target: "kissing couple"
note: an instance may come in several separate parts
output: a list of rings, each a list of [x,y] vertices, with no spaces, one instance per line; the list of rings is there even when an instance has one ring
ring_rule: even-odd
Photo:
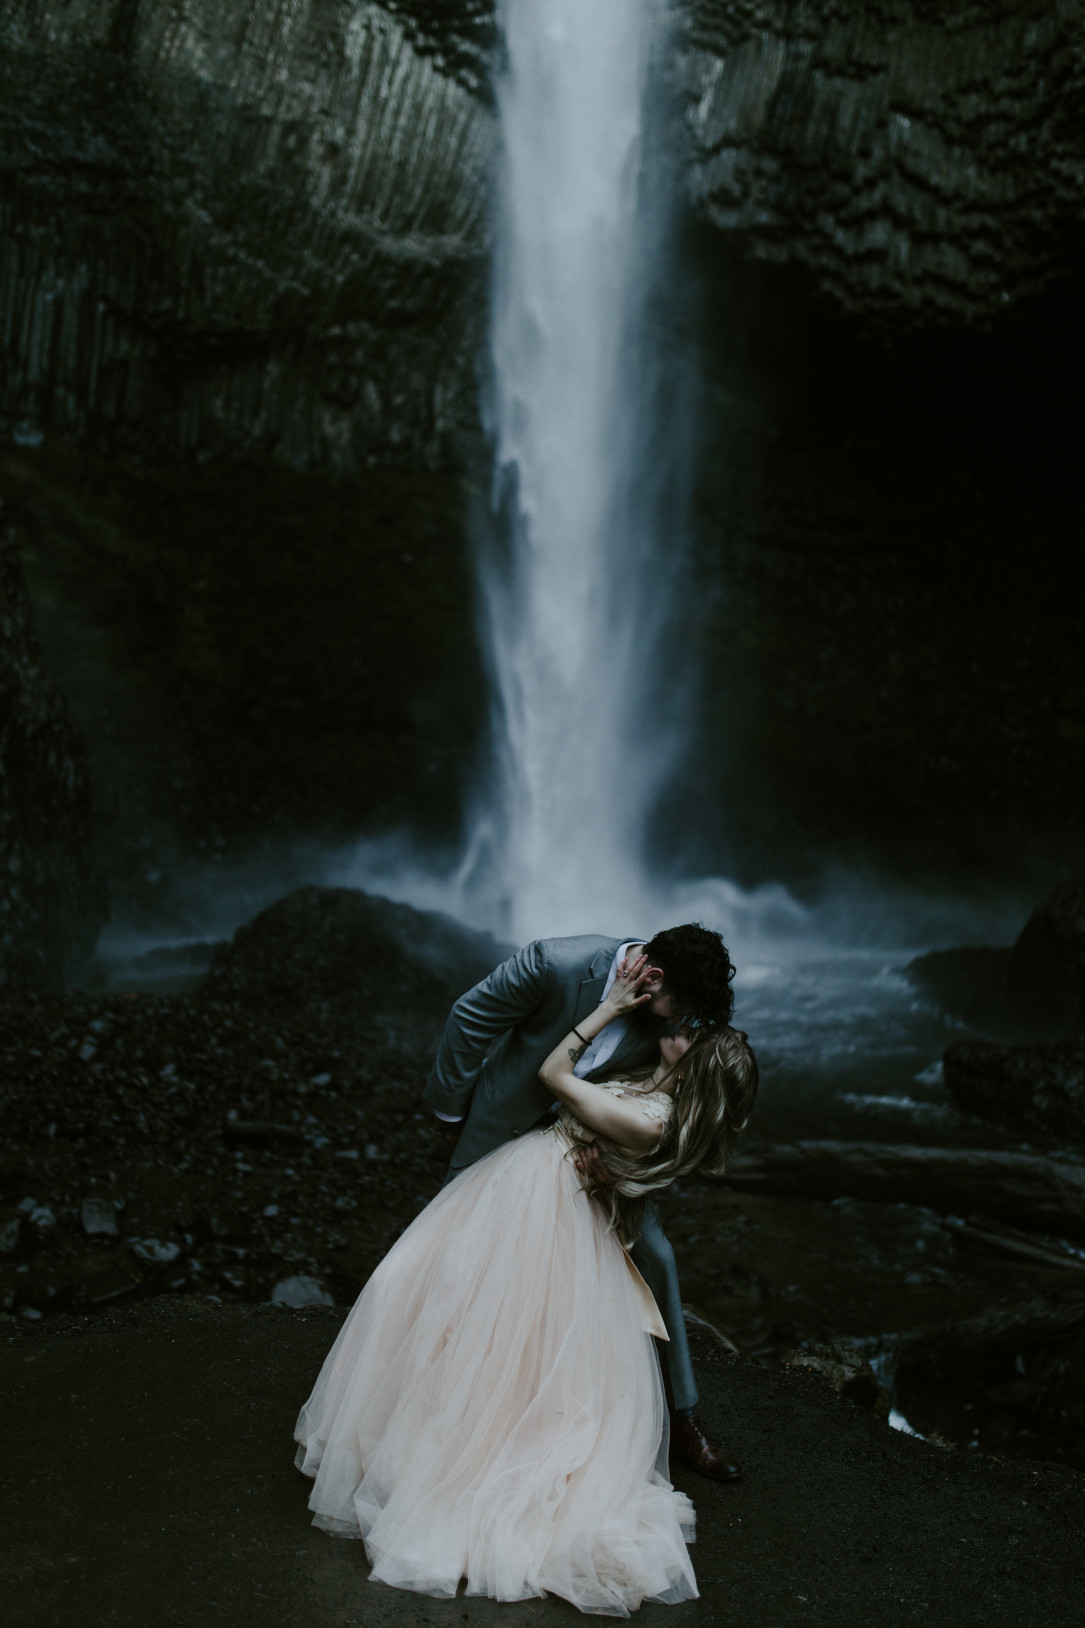
[[[739,1477],[696,1419],[697,1397],[674,1258],[651,1195],[693,1172],[720,1175],[757,1096],[757,1064],[744,1033],[731,1027],[733,964],[719,934],[689,923],[642,940],[586,936],[535,940],[455,1002],[424,1095],[453,1149],[449,1179],[381,1261],[347,1318],[297,1422],[297,1466],[315,1481],[309,1502],[317,1527],[364,1541],[373,1580],[440,1597],[466,1592],[511,1602],[553,1592],[588,1613],[626,1616],[646,1600],[673,1603],[698,1596],[687,1544],[693,1538],[694,1507],[668,1480],[668,1453],[715,1480]]]

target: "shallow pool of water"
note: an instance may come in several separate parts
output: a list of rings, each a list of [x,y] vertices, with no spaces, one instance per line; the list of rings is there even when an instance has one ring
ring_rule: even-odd
[[[947,1045],[970,1034],[968,1027],[938,1010],[913,987],[903,971],[916,952],[876,950],[836,951],[814,956],[751,960],[736,978],[735,1022],[749,1033],[761,1066],[761,1093],[752,1129],[771,1138],[840,1138],[937,1144],[975,1140],[975,1125],[958,1114],[943,1085],[941,1059]]]

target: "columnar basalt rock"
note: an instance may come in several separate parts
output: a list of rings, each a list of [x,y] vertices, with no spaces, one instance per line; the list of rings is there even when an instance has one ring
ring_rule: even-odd
[[[696,519],[700,559],[728,585],[706,637],[708,694],[742,699],[724,707],[718,751],[732,792],[716,838],[763,875],[811,852],[941,877],[1079,862],[1085,773],[1085,700],[1071,656],[1084,631],[1069,575],[1081,519],[1070,427],[1085,335],[1078,315],[1083,274],[1078,202],[1083,182],[1081,7],[1044,0],[930,6],[925,0],[685,0],[685,78],[691,151],[688,174],[707,315],[701,499]]]
[[[452,782],[440,755],[463,756],[468,699],[451,725],[428,673],[447,634],[430,623],[443,615],[461,673],[472,673],[470,618],[464,601],[464,447],[479,435],[478,364],[485,318],[486,211],[494,127],[485,84],[491,12],[476,0],[437,6],[421,0],[296,0],[270,8],[253,0],[79,1],[65,6],[16,0],[0,16],[0,444],[12,445],[9,484],[36,542],[32,585],[48,599],[50,655],[64,683],[74,683],[69,652],[97,638],[105,669],[73,696],[100,772],[134,765],[108,792],[119,813],[105,838],[142,873],[147,824],[191,842],[220,841],[222,828],[266,829],[268,817],[329,827],[389,817],[374,805],[374,782],[417,806],[420,786]],[[143,721],[112,726],[108,690],[120,683]],[[179,661],[166,626],[186,632]]]
[[[1066,283],[1080,260],[1080,198],[1085,179],[1085,129],[1076,113],[1085,84],[1080,7],[1043,0],[977,5],[969,0],[934,6],[922,0],[816,0],[688,0],[693,198],[706,217],[758,259],[803,265],[819,289],[868,322],[883,327],[992,322],[1009,306]]]
[[[87,952],[105,916],[103,894],[90,845],[90,788],[83,743],[49,674],[43,667],[33,627],[15,533],[0,508],[0,999],[7,1001],[27,993],[59,989]]]
[[[427,33],[428,54],[411,42],[425,33],[426,8],[397,13],[364,0],[305,0],[272,9],[237,0],[183,0],[180,5],[117,6],[86,0],[67,9],[15,3],[0,26],[0,212],[5,247],[0,299],[5,368],[0,410],[30,439],[44,427],[154,451],[277,457],[297,466],[354,470],[379,461],[426,465],[447,461],[455,434],[476,426],[475,375],[492,120],[479,96],[441,66],[441,37]]]

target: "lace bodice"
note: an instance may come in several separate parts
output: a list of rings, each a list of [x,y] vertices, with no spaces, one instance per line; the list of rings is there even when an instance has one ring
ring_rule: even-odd
[[[673,1098],[666,1092],[646,1090],[641,1083],[619,1080],[600,1082],[600,1089],[619,1095],[634,1103],[648,1119],[659,1123],[661,1137],[673,1115],[674,1105]],[[586,1127],[567,1108],[562,1110],[558,1123],[572,1137],[578,1140],[593,1140],[596,1133]]]

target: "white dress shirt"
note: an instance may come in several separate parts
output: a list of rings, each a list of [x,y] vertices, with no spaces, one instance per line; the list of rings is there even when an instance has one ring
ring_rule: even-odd
[[[628,1030],[631,1020],[630,1015],[623,1015],[613,1019],[595,1036],[580,1059],[574,1066],[573,1072],[579,1078],[584,1078],[589,1074],[602,1068],[614,1053]],[[621,944],[615,954],[600,999],[604,999],[614,984],[619,967],[630,949],[643,941],[633,940]]]

